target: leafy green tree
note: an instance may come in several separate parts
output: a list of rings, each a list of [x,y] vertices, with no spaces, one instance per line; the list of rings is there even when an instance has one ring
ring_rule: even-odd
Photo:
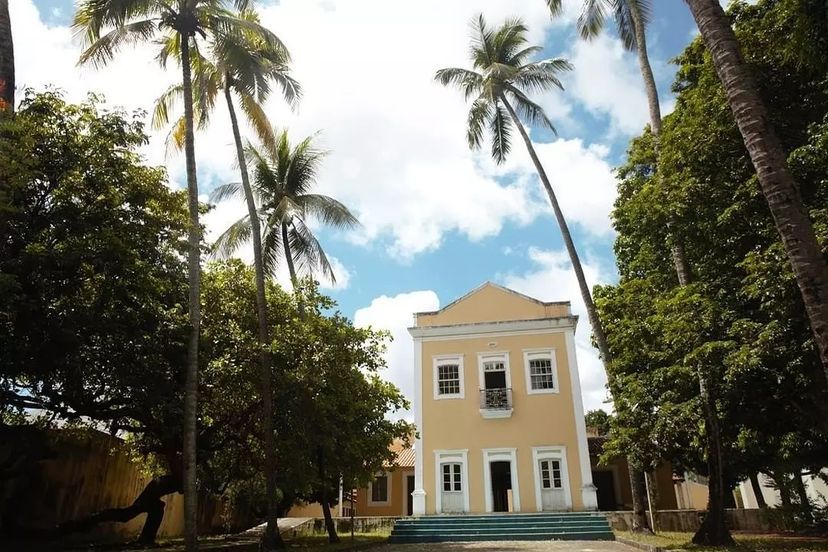
[[[273,403],[270,385],[270,365],[268,315],[265,294],[265,273],[262,254],[262,240],[260,222],[256,214],[255,198],[251,186],[233,96],[238,98],[242,111],[257,133],[261,141],[272,146],[274,142],[273,132],[264,112],[263,105],[270,95],[273,83],[279,85],[286,101],[294,106],[300,93],[299,85],[289,74],[290,55],[283,45],[259,34],[259,27],[239,29],[234,33],[211,36],[210,46],[211,60],[194,50],[191,57],[194,75],[195,113],[201,127],[207,124],[219,94],[223,94],[230,118],[240,172],[241,183],[251,222],[250,233],[253,245],[259,336],[263,414],[261,418],[265,452],[268,456],[266,474],[268,505],[267,528],[267,541],[274,541],[278,532],[276,521],[276,482],[271,407]],[[170,112],[183,93],[182,85],[173,85],[157,101],[153,119],[154,127],[159,128],[168,125]],[[170,135],[176,146],[182,147],[186,120],[181,116]],[[239,14],[240,18],[258,25],[258,15],[250,9]],[[167,52],[176,57],[178,53],[175,37],[168,37]]]
[[[0,178],[8,192],[0,208],[0,376],[0,410],[5,414],[36,408],[68,423],[89,420],[112,431],[151,433],[162,469],[131,506],[60,527],[57,534],[80,529],[99,521],[125,521],[145,512],[148,516],[140,540],[151,543],[163,516],[162,496],[182,489],[180,409],[183,385],[180,368],[186,357],[186,312],[180,307],[186,299],[186,196],[169,188],[164,169],[146,167],[137,151],[147,140],[140,117],[117,111],[100,111],[100,100],[94,97],[80,105],[67,104],[56,91],[37,94],[27,90],[14,119],[0,120]]]
[[[299,272],[310,274],[319,271],[330,281],[336,281],[333,269],[321,245],[305,221],[312,217],[337,228],[352,228],[360,223],[344,204],[326,195],[311,193],[324,152],[315,148],[311,136],[292,147],[286,130],[277,135],[275,147],[258,148],[249,144],[246,154],[254,172],[254,192],[258,201],[258,216],[265,225],[262,243],[264,267],[268,273],[273,274],[283,254],[294,288],[299,288]],[[229,256],[250,239],[253,218],[248,214],[229,227],[215,242],[215,251]],[[216,188],[212,197],[217,201],[244,194],[238,183],[227,183]]]
[[[655,147],[649,132],[633,142],[628,161],[620,170],[619,198],[613,216],[618,235],[616,251],[621,279],[618,286],[600,289],[596,298],[616,355],[612,369],[619,389],[614,403],[621,422],[613,427],[613,442],[633,455],[652,460],[662,453],[699,472],[708,473],[715,455],[699,417],[705,405],[691,378],[706,372],[712,397],[723,454],[723,493],[737,480],[782,464],[787,471],[811,465],[825,440],[825,382],[797,288],[738,130],[710,58],[697,40],[679,59],[677,110],[665,119],[658,159],[659,178],[655,178]],[[802,12],[790,8],[796,2],[764,2],[754,7],[736,6],[736,32],[763,86],[763,97],[772,98],[769,114],[785,144],[794,175],[803,183],[802,196],[815,222],[820,240],[824,240],[824,190],[819,176],[824,157],[819,154],[820,125],[828,111],[821,73],[790,55],[789,40],[804,25]],[[675,288],[675,272],[666,233],[682,239],[696,279],[685,289]],[[707,526],[701,538],[723,536],[718,527]]]
[[[602,409],[598,409],[594,410],[586,411],[585,418],[586,426],[589,428],[593,428],[597,431],[599,435],[606,435],[609,433],[612,416]]]
[[[738,39],[731,26],[731,21],[717,0],[686,0],[689,6],[710,55],[754,168],[762,191],[774,220],[799,288],[821,358],[824,374],[828,380],[828,267],[800,192],[800,187],[786,162],[786,151],[769,117],[767,107],[760,93],[760,88],[749,65],[744,60]]]

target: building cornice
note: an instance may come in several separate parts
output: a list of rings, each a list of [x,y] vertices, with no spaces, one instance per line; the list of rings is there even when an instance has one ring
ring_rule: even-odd
[[[551,333],[569,330],[574,331],[579,317],[574,316],[498,322],[487,322],[438,326],[412,327],[408,328],[410,335],[417,340],[427,341],[449,339],[460,337],[484,337],[500,335],[518,335],[526,333]]]

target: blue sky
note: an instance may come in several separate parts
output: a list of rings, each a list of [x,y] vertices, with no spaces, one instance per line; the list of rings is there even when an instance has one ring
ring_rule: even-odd
[[[322,228],[318,232],[328,253],[335,258],[340,283],[326,290],[357,323],[386,327],[397,339],[388,352],[389,378],[410,393],[411,357],[405,326],[410,324],[412,310],[427,310],[447,303],[489,279],[546,300],[572,300],[576,312],[582,311],[559,233],[520,143],[513,143],[513,155],[504,167],[495,167],[484,153],[469,153],[464,142],[465,106],[459,93],[439,87],[430,80],[436,68],[465,64],[468,20],[481,10],[494,25],[510,14],[523,17],[532,30],[532,39],[545,45],[544,57],[563,56],[573,61],[576,70],[565,78],[566,91],[538,98],[558,127],[559,136],[533,129],[532,135],[569,219],[591,283],[615,280],[609,212],[615,192],[611,168],[622,162],[628,140],[644,126],[647,114],[636,61],[611,34],[589,44],[577,40],[573,23],[581,1],[568,2],[564,18],[549,22],[542,0],[425,0],[415,3],[386,0],[284,0],[279,3],[260,2],[263,21],[285,40],[293,55],[295,73],[305,87],[305,99],[295,114],[273,99],[268,112],[297,138],[321,129],[320,142],[331,153],[319,181],[320,189],[346,202],[358,213],[364,227],[348,235]],[[150,48],[124,52],[113,67],[98,72],[73,66],[81,47],[67,27],[73,12],[72,0],[14,0],[11,5],[19,84],[40,87],[48,83],[66,90],[70,99],[82,99],[87,91],[102,92],[114,105],[149,110],[153,101],[177,76],[154,66]],[[683,0],[656,0],[647,37],[665,111],[673,104],[669,89],[675,70],[668,62],[690,42],[695,27]],[[219,120],[197,139],[200,187],[204,192],[235,175],[227,123]],[[604,380],[583,315],[577,341],[586,408],[601,406]],[[156,132],[146,154],[149,162],[167,165],[174,185],[183,181],[183,158],[164,156],[164,131]],[[212,236],[243,211],[241,205],[221,205],[205,220]]]

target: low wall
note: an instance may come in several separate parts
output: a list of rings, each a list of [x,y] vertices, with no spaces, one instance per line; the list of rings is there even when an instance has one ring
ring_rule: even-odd
[[[663,510],[656,512],[656,524],[659,531],[674,532],[695,532],[699,527],[705,510]],[[731,530],[746,531],[767,531],[775,529],[761,509],[726,509],[726,516],[728,525]],[[631,511],[617,511],[615,512],[603,512],[607,517],[613,529],[620,531],[629,531],[632,525],[633,515]]]
[[[355,533],[383,532],[390,532],[395,522],[400,517],[382,517],[373,516],[369,517],[353,517],[353,527]],[[323,518],[313,518],[303,524],[284,532],[282,536],[291,537],[320,534],[325,534],[326,531]],[[347,518],[333,517],[337,532],[340,536],[349,534],[351,530],[351,518]]]

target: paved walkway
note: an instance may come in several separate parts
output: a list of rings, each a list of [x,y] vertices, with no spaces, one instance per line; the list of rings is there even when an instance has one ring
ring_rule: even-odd
[[[492,542],[440,543],[426,544],[389,544],[371,549],[377,552],[411,552],[415,551],[432,552],[462,552],[466,551],[485,552],[533,551],[538,552],[556,551],[579,552],[634,552],[634,549],[619,543],[610,541],[496,541]]]

